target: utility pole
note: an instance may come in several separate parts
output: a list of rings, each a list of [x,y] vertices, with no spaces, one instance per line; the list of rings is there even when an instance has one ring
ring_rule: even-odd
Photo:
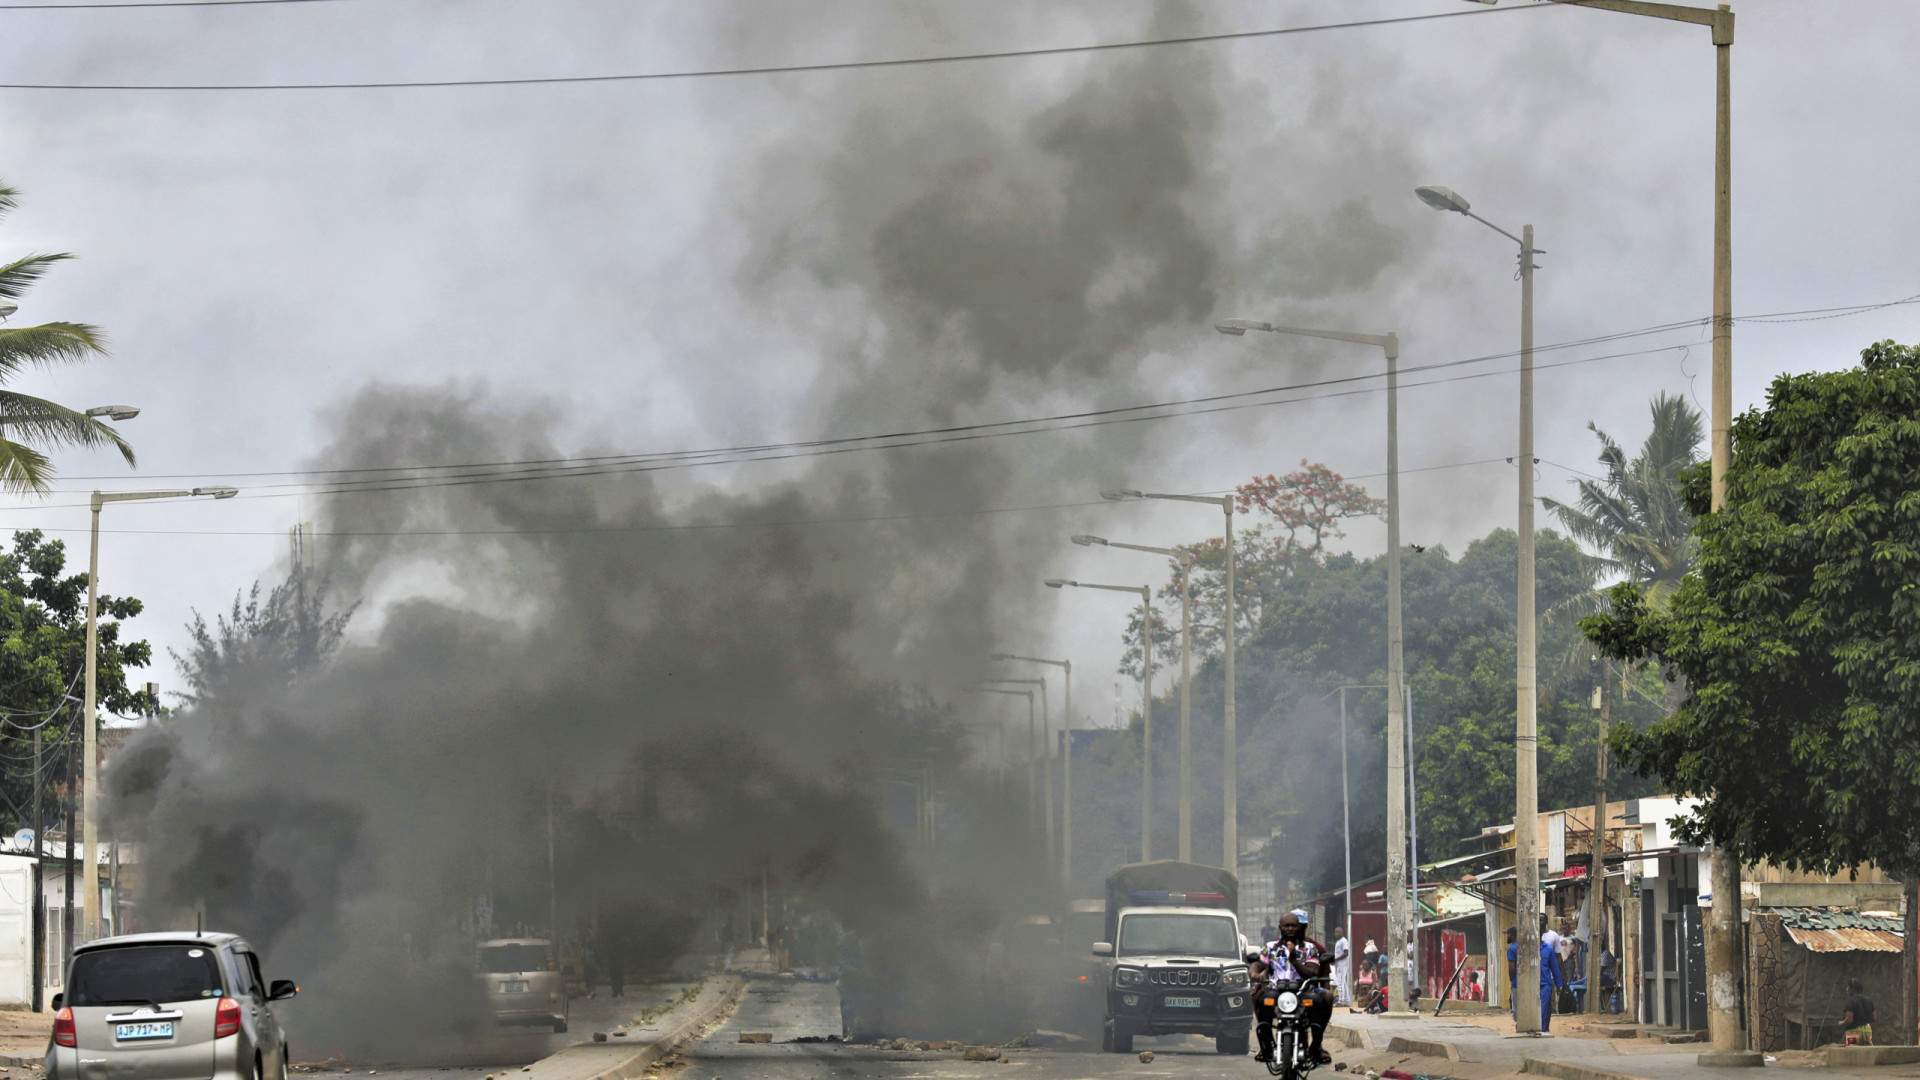
[[[1604,859],[1607,812],[1606,792],[1608,764],[1606,743],[1610,718],[1610,699],[1608,693],[1608,664],[1604,658],[1599,658],[1600,668],[1595,693],[1598,711],[1597,732],[1598,740],[1595,801],[1590,850],[1588,925],[1589,939],[1586,972],[1587,995],[1586,1012],[1594,1015],[1603,1011],[1600,953],[1605,937],[1603,923],[1606,907],[1604,901],[1605,882]],[[1616,957],[1616,971],[1625,971],[1625,963]]]
[[[44,869],[43,865],[45,846],[42,815],[42,729],[44,721],[33,732],[33,782],[31,819],[33,828],[32,905],[32,935],[31,962],[33,966],[31,1000],[32,1011],[39,1014],[44,1007],[46,916],[44,897]]]
[[[1518,479],[1518,531],[1516,729],[1516,815],[1515,819],[1517,952],[1516,1032],[1530,1033],[1544,1030],[1538,997],[1541,889],[1535,848],[1538,815],[1535,550],[1534,541],[1534,254],[1534,229],[1531,223],[1523,226],[1520,259],[1522,293]]]
[[[64,903],[62,918],[63,936],[61,961],[62,983],[64,987],[65,973],[70,963],[73,948],[75,876],[75,842],[74,815],[79,801],[75,798],[75,765],[70,738],[63,738],[67,781],[67,800],[65,816]]]

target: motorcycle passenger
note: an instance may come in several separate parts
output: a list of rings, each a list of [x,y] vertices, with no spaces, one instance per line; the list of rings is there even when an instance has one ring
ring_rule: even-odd
[[[1325,947],[1306,935],[1304,921],[1292,912],[1281,917],[1277,938],[1269,943],[1249,966],[1251,979],[1272,988],[1284,980],[1322,979],[1327,973]],[[1310,1029],[1309,1050],[1315,1061],[1325,1065],[1333,1059],[1322,1047],[1325,1029],[1333,1012],[1334,993],[1323,985],[1302,991],[1301,995]],[[1269,995],[1254,994],[1256,1030],[1260,1048],[1256,1061],[1271,1062],[1275,1051],[1273,1024],[1275,1008],[1267,1003]]]

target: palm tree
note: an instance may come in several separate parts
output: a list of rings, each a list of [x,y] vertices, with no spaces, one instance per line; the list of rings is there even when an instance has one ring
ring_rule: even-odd
[[[43,446],[116,447],[130,466],[135,464],[135,452],[119,433],[101,420],[50,401],[0,388],[0,488],[12,493],[48,493],[55,471]],[[96,327],[78,323],[54,322],[30,327],[0,327],[0,384],[4,384],[29,365],[50,366],[78,362],[106,353],[103,333]],[[68,253],[29,255],[0,267],[0,318],[13,311],[13,303],[56,262],[74,257]],[[0,216],[16,206],[17,191],[0,183]]]
[[[1576,539],[1598,552],[1591,556],[1597,577],[1620,575],[1637,586],[1656,604],[1662,603],[1694,567],[1698,546],[1691,533],[1692,519],[1681,498],[1679,472],[1699,462],[1704,429],[1702,414],[1682,396],[1662,393],[1651,402],[1652,428],[1636,457],[1629,461],[1621,445],[1590,421],[1589,426],[1603,445],[1598,459],[1606,474],[1600,480],[1580,480],[1577,507],[1544,497],[1540,501]],[[1551,697],[1563,681],[1589,670],[1593,646],[1576,633],[1548,666],[1540,689],[1543,699]],[[1543,613],[1547,628],[1560,629],[1607,608],[1606,592],[1595,589],[1573,596]],[[1678,701],[1679,683],[1667,683],[1669,707]]]
[[[1669,596],[1693,567],[1698,549],[1691,532],[1692,518],[1681,498],[1678,473],[1700,461],[1699,447],[1704,433],[1702,415],[1682,396],[1662,393],[1651,402],[1652,428],[1636,457],[1629,461],[1621,445],[1591,422],[1587,425],[1603,443],[1598,462],[1605,468],[1604,480],[1580,480],[1577,508],[1546,497],[1540,501],[1575,538],[1597,550],[1596,562],[1603,571],[1623,576],[1658,602]]]

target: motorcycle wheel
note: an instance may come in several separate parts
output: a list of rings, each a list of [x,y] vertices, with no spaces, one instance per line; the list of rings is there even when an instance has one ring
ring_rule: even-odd
[[[1289,1029],[1284,1029],[1279,1032],[1275,1062],[1279,1067],[1276,1073],[1285,1080],[1295,1080],[1299,1075],[1295,1042],[1295,1033]]]

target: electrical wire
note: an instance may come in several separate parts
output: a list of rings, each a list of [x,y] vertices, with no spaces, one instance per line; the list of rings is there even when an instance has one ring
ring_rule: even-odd
[[[275,91],[401,89],[594,84],[729,78],[753,76],[842,72],[1114,52],[1173,46],[1190,46],[1369,27],[1417,23],[1542,9],[1529,7],[1457,11],[1267,29],[1040,48],[1003,50],[919,57],[602,75],[444,80],[405,80],[370,82],[222,84],[95,84],[0,83],[0,89],[132,91]]]
[[[58,3],[0,3],[0,11],[40,11],[166,8],[229,7],[342,2],[339,0],[149,0],[149,2],[86,2],[62,4]]]

